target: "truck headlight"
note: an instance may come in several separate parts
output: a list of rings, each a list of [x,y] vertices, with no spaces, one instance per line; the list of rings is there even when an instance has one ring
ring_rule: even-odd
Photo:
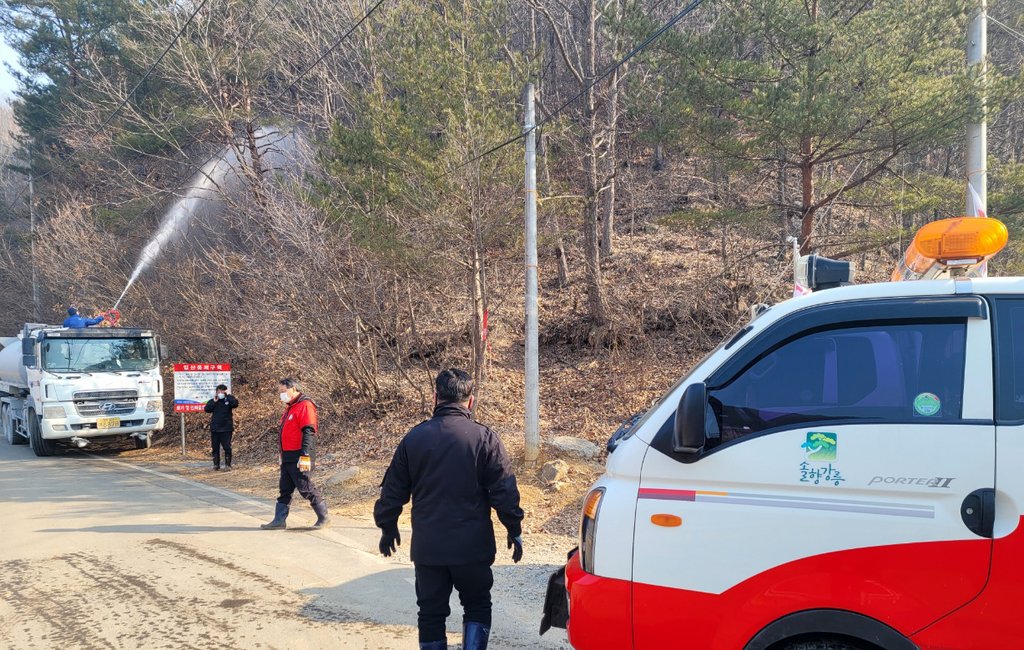
[[[585,499],[581,524],[580,537],[580,559],[583,570],[590,574],[594,574],[594,550],[598,517],[601,503],[605,492],[605,488],[596,488],[589,493]]]
[[[43,418],[48,420],[55,419],[65,419],[67,416],[65,409],[61,406],[46,406],[43,410]]]
[[[161,410],[162,406],[161,401],[157,400],[149,400],[146,405],[146,412],[156,412]]]

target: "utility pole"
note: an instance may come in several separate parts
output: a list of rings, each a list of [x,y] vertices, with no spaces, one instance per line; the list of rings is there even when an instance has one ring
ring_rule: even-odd
[[[525,460],[528,467],[534,466],[539,458],[540,450],[539,423],[539,341],[538,294],[537,214],[535,96],[533,83],[527,83],[525,91],[525,118],[524,122],[525,144],[525,279],[525,321]]]
[[[36,235],[34,201],[34,174],[32,162],[32,152],[31,145],[28,146],[28,159],[29,173],[28,177],[29,197],[28,201],[30,221],[30,239],[31,273],[33,308],[33,322],[40,323],[36,254]]]
[[[971,21],[968,32],[967,61],[969,70],[975,73],[980,82],[980,92],[977,98],[980,110],[979,122],[969,123],[967,129],[967,147],[966,166],[968,185],[966,193],[966,214],[970,216],[979,215],[978,211],[987,209],[987,37],[987,0],[979,0],[978,12]],[[974,199],[974,192],[978,198]]]

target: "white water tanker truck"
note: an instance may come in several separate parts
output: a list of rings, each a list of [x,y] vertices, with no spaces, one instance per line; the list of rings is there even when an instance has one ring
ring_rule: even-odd
[[[98,439],[133,439],[137,448],[149,448],[153,433],[163,429],[162,380],[159,369],[160,349],[158,338],[150,330],[115,328],[68,328],[28,323],[17,337],[0,338],[0,428],[9,445],[29,444],[37,457],[55,454],[57,441],[66,441],[81,448]]]

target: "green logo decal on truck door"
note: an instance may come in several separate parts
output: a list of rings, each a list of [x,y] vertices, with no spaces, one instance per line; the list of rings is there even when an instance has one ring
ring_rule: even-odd
[[[939,397],[931,393],[920,393],[914,400],[913,404],[915,413],[922,416],[933,416],[939,413],[941,409],[941,402]]]
[[[802,446],[806,453],[807,460],[818,461],[834,461],[837,457],[837,434],[833,433],[817,432],[808,432],[806,441]]]

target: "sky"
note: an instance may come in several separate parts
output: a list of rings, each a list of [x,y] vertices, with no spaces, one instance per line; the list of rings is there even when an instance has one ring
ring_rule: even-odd
[[[7,64],[17,65],[17,54],[6,42],[0,41],[0,60],[4,65],[0,66],[0,102],[6,101],[10,99],[16,86],[16,82],[7,69]]]

